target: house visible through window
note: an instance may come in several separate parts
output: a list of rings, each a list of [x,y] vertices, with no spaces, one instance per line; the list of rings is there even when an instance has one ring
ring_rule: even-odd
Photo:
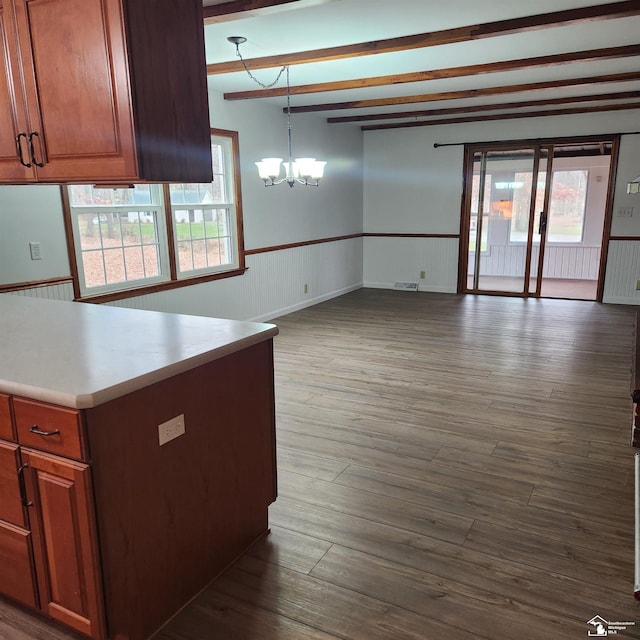
[[[209,184],[169,184],[171,208],[176,246],[178,277],[228,265],[232,265],[237,268],[237,251],[234,240],[237,233],[235,201],[233,183],[233,168],[229,161],[233,156],[231,139],[217,136],[212,139],[212,153],[214,181]]]
[[[74,244],[78,294],[82,297],[107,294],[150,286],[174,286],[196,279],[210,279],[244,272],[244,264],[237,132],[212,129],[212,150],[214,181],[208,184],[178,184],[158,185],[138,184],[127,187],[106,188],[89,185],[68,185],[68,207]]]

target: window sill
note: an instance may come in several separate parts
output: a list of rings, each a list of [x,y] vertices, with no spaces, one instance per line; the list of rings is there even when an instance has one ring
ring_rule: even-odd
[[[183,287],[195,285],[217,280],[244,275],[248,267],[228,271],[215,273],[186,278],[128,289],[93,295],[87,295],[76,297],[74,301],[83,302],[94,303],[98,304],[150,294]]]

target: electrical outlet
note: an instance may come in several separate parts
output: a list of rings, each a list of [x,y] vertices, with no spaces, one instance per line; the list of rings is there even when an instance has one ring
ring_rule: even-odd
[[[174,439],[184,434],[186,430],[185,427],[184,415],[182,414],[159,425],[158,424],[159,444],[161,446]]]
[[[633,215],[633,207],[622,207],[618,209],[617,213],[618,217],[632,217]]]
[[[40,242],[29,242],[30,254],[32,260],[41,260],[41,247]]]
[[[305,282],[304,287],[304,292],[305,294],[308,293],[308,286]]]
[[[424,271],[420,271],[420,279],[424,280],[426,277],[426,272]]]

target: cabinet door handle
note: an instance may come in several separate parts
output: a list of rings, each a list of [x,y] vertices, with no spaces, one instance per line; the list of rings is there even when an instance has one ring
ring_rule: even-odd
[[[40,429],[37,425],[34,425],[30,427],[29,431],[32,433],[43,436],[51,436],[59,434],[60,432],[58,429],[50,431],[44,431]]]
[[[20,132],[16,137],[16,146],[18,158],[21,165],[27,168],[31,168],[32,164],[24,161],[23,148],[21,142],[21,138],[25,137],[25,142],[28,138],[27,133],[25,132]]]
[[[26,492],[26,487],[24,477],[24,471],[28,466],[28,464],[24,464],[18,468],[18,476],[19,488],[22,505],[25,507],[31,507],[33,504],[33,502],[28,500]]]
[[[38,132],[32,132],[28,137],[29,141],[29,145],[31,160],[37,167],[44,167],[44,162],[38,162],[35,156],[35,150],[33,141],[33,137],[40,138]],[[41,145],[39,142],[40,146],[40,150],[43,150]]]

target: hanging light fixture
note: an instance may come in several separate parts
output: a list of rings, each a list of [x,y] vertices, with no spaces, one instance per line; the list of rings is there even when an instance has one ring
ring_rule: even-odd
[[[283,72],[286,72],[287,119],[288,158],[284,160],[279,157],[269,157],[255,163],[258,169],[259,177],[263,180],[266,187],[277,185],[285,182],[292,188],[296,183],[308,186],[318,186],[320,180],[323,176],[326,161],[320,161],[311,157],[294,159],[292,151],[292,131],[290,105],[290,91],[289,66],[284,66],[280,71],[275,81],[269,85],[265,85],[255,78],[247,67],[239,49],[239,45],[246,42],[246,38],[239,36],[227,37],[229,42],[236,45],[236,54],[240,59],[245,70],[251,79],[263,88],[270,88],[277,83]],[[281,166],[284,166],[284,176],[280,178]]]

